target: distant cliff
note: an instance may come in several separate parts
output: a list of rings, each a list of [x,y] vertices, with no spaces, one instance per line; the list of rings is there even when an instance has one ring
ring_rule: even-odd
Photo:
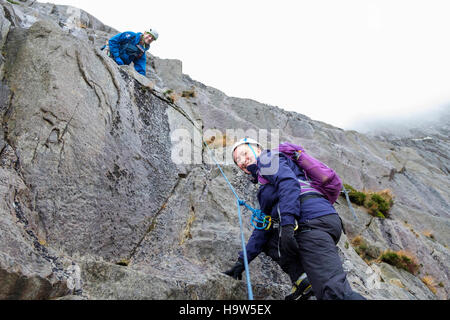
[[[336,205],[347,231],[339,243],[339,251],[353,288],[369,299],[448,299],[450,254],[448,247],[450,234],[448,121],[439,124],[435,131],[404,138],[386,134],[375,136],[340,129],[298,114],[251,100],[230,97],[183,74],[181,61],[162,59],[149,55],[147,79],[127,66],[119,67],[99,49],[116,31],[80,9],[28,1],[0,1],[0,115],[3,132],[0,139],[0,299],[246,299],[246,287],[244,281],[236,281],[222,274],[236,260],[240,245],[235,199],[202,143],[202,135],[220,160],[226,159],[231,145],[240,133],[254,134],[257,139],[266,138],[268,145],[278,140],[295,142],[336,170],[345,182],[360,191],[389,190],[395,198],[388,218],[374,217],[363,207],[353,203],[356,220],[343,196]],[[256,299],[282,299],[290,290],[289,278],[267,257],[262,255],[249,265]],[[224,170],[242,198],[256,204],[256,187],[229,162],[224,162]],[[412,274],[380,256],[388,250],[410,256],[419,269]],[[245,234],[248,239],[252,231],[248,211],[245,215]]]

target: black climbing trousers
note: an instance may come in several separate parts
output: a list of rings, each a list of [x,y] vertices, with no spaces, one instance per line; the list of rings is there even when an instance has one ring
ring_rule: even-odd
[[[341,220],[337,214],[333,214],[313,219],[301,224],[295,234],[300,250],[300,256],[285,256],[279,245],[279,229],[274,229],[269,240],[263,249],[263,252],[274,260],[289,276],[292,282],[295,282],[305,271],[307,275],[315,295],[318,300],[365,300],[365,298],[352,290],[348,281],[340,259],[336,245],[339,241],[342,233],[342,224]]]
[[[272,233],[270,238],[263,249],[263,252],[278,264],[285,273],[289,276],[292,283],[294,283],[304,272],[303,268],[300,262],[298,257],[284,256],[281,250],[281,246],[279,242],[279,235],[278,233],[279,229],[275,229],[271,231]],[[281,259],[281,255],[283,255],[283,259]]]
[[[300,224],[300,232],[297,232],[296,238],[300,248],[300,260],[311,284],[317,300],[365,300],[365,298],[352,290],[348,281],[336,246],[340,239],[342,232],[342,222],[340,218],[337,214],[332,214],[310,220],[305,223]]]

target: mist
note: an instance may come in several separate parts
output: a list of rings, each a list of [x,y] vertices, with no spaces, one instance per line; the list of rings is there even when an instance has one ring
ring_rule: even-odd
[[[450,125],[450,103],[437,107],[431,109],[391,114],[387,115],[361,117],[348,125],[345,129],[348,130],[354,130],[363,133],[375,135],[382,134],[391,134],[401,137],[416,136],[422,134],[438,134],[445,130],[448,132]]]

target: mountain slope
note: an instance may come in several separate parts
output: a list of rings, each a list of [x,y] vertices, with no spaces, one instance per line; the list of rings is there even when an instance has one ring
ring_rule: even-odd
[[[98,48],[116,31],[79,9],[29,1],[14,4],[0,0],[1,66],[0,103],[3,135],[0,139],[1,188],[0,213],[0,298],[46,299],[66,297],[91,299],[246,299],[246,285],[220,273],[236,260],[240,245],[235,199],[207,151],[202,146],[201,136],[209,142],[219,160],[225,160],[235,139],[247,133],[269,144],[287,140],[301,144],[312,154],[335,169],[345,182],[358,189],[390,190],[396,197],[389,219],[373,218],[364,209],[353,204],[358,220],[354,218],[344,198],[340,198],[336,207],[347,229],[339,244],[339,250],[353,288],[370,299],[447,299],[449,287],[449,222],[448,135],[435,135],[432,145],[426,140],[399,140],[345,131],[298,114],[251,100],[230,97],[183,74],[181,62],[150,56],[148,66],[149,80],[136,73],[132,67],[119,67]],[[282,299],[290,289],[289,280],[269,258],[261,254],[250,266],[256,299]],[[410,251],[422,266],[416,276],[381,262],[366,263],[350,244],[358,235],[367,242],[371,250],[380,253],[388,249]],[[227,160],[223,169],[242,198],[255,204],[256,188]],[[433,277],[435,294],[421,279],[426,276]],[[245,235],[247,239],[253,230],[245,213]]]

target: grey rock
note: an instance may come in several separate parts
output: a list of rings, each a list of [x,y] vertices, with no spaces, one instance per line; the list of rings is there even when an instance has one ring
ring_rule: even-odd
[[[33,219],[34,213],[29,211],[30,191],[14,168],[16,158],[11,148],[5,147],[2,152],[2,163],[0,171],[0,299],[49,299],[71,293],[67,285],[67,274],[65,268],[68,260],[59,256],[54,250],[46,247],[39,235],[39,227]],[[7,156],[11,160],[6,160]]]
[[[6,51],[15,57],[8,58],[7,71],[13,75],[8,78],[8,84],[16,88],[10,114],[4,120],[9,128],[6,135],[15,149],[19,149],[23,173],[32,190],[50,241],[70,252],[95,253],[105,257],[122,255],[132,249],[146,228],[146,222],[162,203],[176,182],[175,167],[165,162],[170,156],[169,127],[165,104],[121,70],[113,70],[106,57],[85,43],[76,44],[75,38],[62,32],[57,25],[48,21],[35,23],[28,31],[20,30],[12,32],[10,43]],[[83,224],[84,232],[72,227]],[[49,48],[54,48],[51,54],[47,52]],[[132,95],[127,95],[130,87]]]
[[[0,0],[0,104],[2,132],[0,136],[0,299],[246,299],[246,284],[221,274],[234,263],[241,248],[236,200],[200,137],[209,140],[212,151],[241,198],[256,206],[256,187],[229,160],[229,147],[243,135],[251,135],[270,147],[278,140],[301,144],[308,152],[336,170],[345,182],[359,189],[374,190],[390,189],[396,198],[389,219],[372,218],[364,208],[353,205],[356,220],[343,196],[336,205],[347,232],[341,239],[338,250],[352,287],[368,299],[448,299],[450,287],[449,274],[449,175],[448,120],[441,121],[431,128],[411,130],[408,135],[388,134],[368,135],[340,129],[296,113],[248,99],[228,96],[183,74],[181,61],[148,55],[148,79],[137,74],[132,66],[118,66],[98,48],[117,31],[82,10],[25,0],[16,5]],[[290,280],[271,259],[262,254],[249,266],[255,299],[283,299],[290,291]],[[373,257],[387,249],[409,251],[421,264],[420,273],[415,276],[378,261],[368,264],[358,256],[350,243],[358,235],[368,243]],[[247,240],[252,232],[249,212],[243,209],[244,235]],[[426,275],[436,281],[436,295],[431,292],[421,280]],[[193,96],[183,96],[183,91],[196,92]],[[189,135],[179,140],[181,131]]]

